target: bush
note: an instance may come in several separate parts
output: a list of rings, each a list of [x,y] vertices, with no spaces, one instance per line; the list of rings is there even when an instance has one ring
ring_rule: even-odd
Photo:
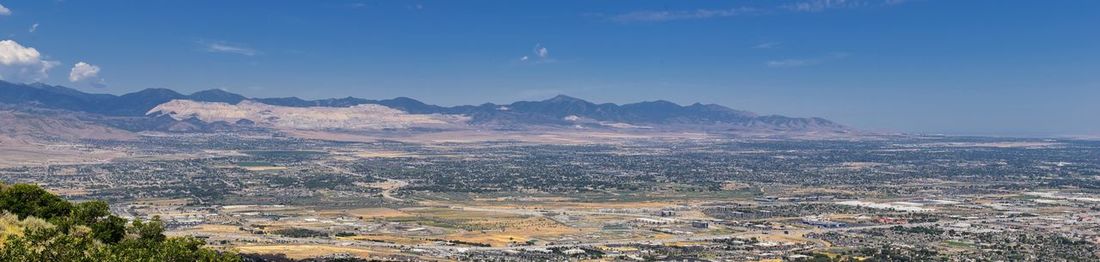
[[[287,229],[283,229],[275,231],[274,233],[280,235],[297,238],[327,237],[328,235],[327,233],[319,231],[302,228],[289,228]]]
[[[204,241],[188,237],[170,239],[164,235],[163,223],[157,217],[148,222],[135,220],[127,227],[126,220],[109,213],[107,202],[95,201],[73,204],[34,185],[18,184],[10,186],[0,185],[0,209],[5,213],[0,216],[0,238],[0,261],[192,261],[240,261],[240,257],[230,253],[219,252],[203,247]],[[19,229],[14,234],[7,229]]]

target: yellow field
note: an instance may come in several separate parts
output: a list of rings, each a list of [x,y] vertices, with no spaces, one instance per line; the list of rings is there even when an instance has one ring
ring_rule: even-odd
[[[212,233],[227,233],[229,234],[238,233],[242,232],[238,226],[228,225],[203,224],[196,227],[190,230],[205,232]]]
[[[563,198],[547,198],[549,201],[541,202],[530,201],[530,203],[510,204],[497,204],[492,202],[499,201],[496,199],[481,199],[476,203],[463,202],[461,203],[454,203],[430,201],[422,201],[422,204],[465,206],[484,208],[515,209],[522,209],[535,210],[536,208],[551,209],[590,209],[613,208],[662,208],[677,205],[677,203],[667,202],[608,202],[600,203],[586,202],[558,201]]]
[[[470,221],[475,220],[482,221],[488,219],[506,219],[523,218],[523,215],[486,211],[471,211],[446,208],[408,208],[401,211],[419,216],[428,217],[432,217],[449,220],[460,221]]]
[[[414,238],[399,236],[384,234],[373,234],[369,235],[362,235],[350,237],[338,238],[340,239],[344,239],[362,241],[377,241],[387,243],[391,243],[409,245],[426,244],[430,242],[426,240],[418,238]]]
[[[282,170],[286,170],[287,168],[288,167],[274,166],[251,166],[247,167],[242,167],[246,170],[251,171],[267,171]]]
[[[752,187],[750,185],[743,183],[739,183],[735,181],[726,181],[721,185],[721,189],[723,190],[730,191],[739,190],[748,188]]]
[[[368,235],[352,237],[361,240],[375,240],[393,243],[420,243],[428,239],[435,238],[488,244],[494,246],[504,246],[513,242],[521,243],[537,237],[550,237],[581,233],[580,229],[572,228],[543,217],[520,214],[479,210],[475,211],[445,208],[410,208],[398,210],[385,208],[366,208],[345,211],[353,216],[361,216],[365,219],[399,219],[403,221],[463,229],[451,234],[431,237],[409,237],[378,235]]]
[[[301,259],[336,254],[350,254],[367,259],[373,255],[394,254],[394,251],[379,251],[353,247],[342,247],[315,245],[272,245],[270,246],[237,246],[236,248],[239,252],[246,253],[277,254],[285,254],[288,258]]]
[[[374,152],[358,152],[354,155],[361,158],[386,158],[407,157],[412,156],[407,153],[403,152],[376,151]]]
[[[351,216],[362,217],[362,219],[381,218],[404,217],[413,216],[410,214],[399,210],[388,208],[362,208],[358,209],[353,209],[346,212]]]
[[[530,217],[532,218],[514,219],[488,219],[481,221],[468,223],[468,224],[491,229],[465,232],[447,236],[445,239],[489,244],[493,246],[505,246],[513,242],[520,243],[525,242],[535,237],[540,237],[557,236],[581,233],[580,229],[568,227],[551,220],[539,217]]]

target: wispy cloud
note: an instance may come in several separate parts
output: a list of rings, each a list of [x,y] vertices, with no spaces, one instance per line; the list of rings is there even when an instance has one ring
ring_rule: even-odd
[[[767,61],[764,65],[774,68],[782,68],[801,67],[818,65],[835,60],[844,59],[850,55],[847,53],[837,52],[839,53],[832,53],[824,56],[809,58],[788,59],[774,60]]]
[[[548,49],[540,44],[537,44],[534,49],[534,53],[540,58],[549,58],[549,53]]]
[[[1,4],[0,5],[0,16],[7,16],[12,14],[12,11]]]
[[[237,44],[233,44],[221,41],[200,41],[199,44],[203,46],[205,51],[209,52],[218,53],[225,53],[243,55],[247,56],[251,56],[258,55],[260,51],[241,45]]]
[[[767,62],[766,65],[769,67],[799,67],[819,64],[822,60],[810,59],[785,59],[783,60],[772,60]]]
[[[682,11],[637,11],[610,16],[609,20],[622,23],[639,22],[658,22],[678,20],[706,19],[711,18],[728,17],[748,14],[757,11],[756,9],[747,7],[737,7],[739,8],[721,9],[701,9]]]
[[[693,20],[719,18],[747,15],[754,15],[811,12],[820,12],[833,9],[841,9],[867,7],[895,5],[904,3],[911,0],[796,0],[792,1],[771,1],[764,5],[754,6],[745,6],[722,9],[667,10],[643,10],[611,15],[595,15],[619,23],[652,22],[663,22],[681,20]]]
[[[32,33],[36,32],[39,26],[39,23],[34,23],[29,27],[28,32]]]
[[[820,12],[832,9],[842,9],[866,7],[877,6],[895,5],[907,2],[907,0],[805,0],[781,6],[783,8],[791,11],[802,12]]]
[[[538,43],[533,47],[531,55],[525,55],[520,57],[519,61],[526,63],[550,63],[555,61],[550,55],[549,49],[540,43]]]
[[[757,49],[770,49],[779,47],[782,44],[778,42],[764,42],[753,46],[752,48]]]

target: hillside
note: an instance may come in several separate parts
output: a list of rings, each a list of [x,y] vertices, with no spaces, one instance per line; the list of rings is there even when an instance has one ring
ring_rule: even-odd
[[[714,104],[693,104],[685,106],[662,100],[625,104],[603,103],[599,104],[563,95],[540,101],[520,101],[508,104],[465,105],[448,107],[432,105],[407,97],[381,100],[374,100],[350,97],[314,100],[307,100],[294,97],[276,98],[251,98],[221,90],[208,90],[186,95],[167,89],[148,89],[123,95],[91,94],[64,87],[38,84],[24,85],[0,81],[0,103],[17,108],[38,108],[55,109],[101,116],[94,118],[111,127],[131,131],[149,130],[183,132],[222,130],[246,127],[259,122],[262,126],[301,129],[387,129],[428,128],[522,130],[542,127],[604,129],[689,130],[715,132],[766,131],[799,132],[851,132],[849,128],[822,118],[805,118],[758,114]]]
[[[41,111],[29,112],[9,110],[0,110],[0,144],[7,143],[32,144],[44,141],[60,141],[75,142],[83,140],[135,140],[138,136],[131,132],[79,119],[67,114],[62,113]]]

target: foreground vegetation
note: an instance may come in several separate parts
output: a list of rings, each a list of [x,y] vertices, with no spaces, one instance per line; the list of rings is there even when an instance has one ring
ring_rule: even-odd
[[[163,223],[156,217],[151,221],[135,220],[131,223],[110,213],[106,202],[98,201],[71,203],[33,184],[0,185],[0,261],[240,261],[239,257],[234,254],[220,252],[203,247],[204,241],[189,237],[169,238],[164,235]]]

